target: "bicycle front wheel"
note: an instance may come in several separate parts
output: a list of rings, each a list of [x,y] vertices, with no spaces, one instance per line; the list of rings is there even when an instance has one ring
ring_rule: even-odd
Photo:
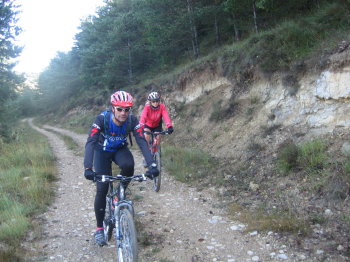
[[[160,190],[161,182],[161,161],[160,152],[158,151],[156,152],[155,152],[154,156],[154,160],[157,165],[159,171],[159,175],[153,179],[154,184],[153,187],[154,191],[157,192]]]
[[[124,208],[120,210],[119,217],[119,222],[120,240],[117,239],[117,246],[118,262],[136,262],[138,254],[137,253],[137,239],[136,230],[132,214],[128,209]]]
[[[106,199],[106,209],[105,218],[103,222],[105,239],[108,241],[110,241],[112,236],[113,230],[113,229],[115,226],[113,221],[113,217],[112,215],[114,211],[112,207],[112,200],[111,198],[107,196]]]

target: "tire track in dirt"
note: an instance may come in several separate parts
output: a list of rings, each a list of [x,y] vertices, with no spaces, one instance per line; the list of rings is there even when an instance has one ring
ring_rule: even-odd
[[[139,261],[143,262],[196,262],[223,261],[227,262],[248,261],[317,261],[317,256],[304,253],[295,250],[286,243],[281,243],[276,233],[260,234],[255,232],[247,233],[242,232],[244,225],[238,222],[228,220],[223,209],[217,208],[214,192],[209,190],[198,192],[194,189],[172,179],[167,174],[163,172],[161,192],[157,193],[152,190],[151,182],[142,183],[134,182],[130,187],[132,194],[131,199],[135,199],[136,218],[140,238],[139,253]],[[59,128],[46,125],[41,128],[34,126],[30,120],[30,125],[38,131],[48,137],[52,149],[57,159],[58,175],[58,181],[54,183],[56,194],[54,202],[45,213],[37,217],[42,224],[43,233],[40,239],[32,239],[31,243],[27,242],[23,245],[32,250],[32,256],[27,260],[32,261],[115,261],[115,246],[113,242],[106,247],[99,247],[92,241],[96,223],[93,208],[95,185],[83,177],[83,158],[68,150],[59,136],[47,130],[52,130],[71,137],[76,141],[83,150],[87,136]],[[132,149],[135,159],[135,174],[144,172],[142,165],[142,157],[136,145]]]

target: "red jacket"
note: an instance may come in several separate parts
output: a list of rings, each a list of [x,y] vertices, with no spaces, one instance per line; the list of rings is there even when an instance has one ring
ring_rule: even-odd
[[[164,104],[159,104],[159,107],[155,108],[151,107],[151,105],[150,104],[146,104],[141,114],[140,120],[139,122],[152,128],[158,127],[160,125],[162,118],[167,128],[173,125],[172,124],[172,123],[166,108]]]

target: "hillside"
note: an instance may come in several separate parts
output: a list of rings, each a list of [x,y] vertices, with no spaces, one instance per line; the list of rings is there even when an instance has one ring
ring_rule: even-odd
[[[327,55],[316,55],[311,59],[298,62],[288,71],[268,75],[261,73],[258,67],[249,67],[239,75],[228,74],[228,66],[220,59],[207,60],[180,73],[172,80],[154,80],[133,92],[137,104],[133,114],[139,114],[145,101],[146,95],[150,90],[158,90],[162,92],[163,100],[168,107],[174,122],[175,130],[174,135],[165,138],[165,145],[172,145],[181,148],[195,148],[208,153],[215,159],[214,173],[200,181],[196,186],[198,190],[209,189],[217,192],[218,201],[215,205],[224,206],[228,215],[249,225],[249,230],[282,232],[281,237],[291,245],[327,261],[327,256],[339,257],[339,261],[348,261],[350,242],[350,209],[349,205],[350,185],[350,131],[349,74],[350,54],[349,41],[343,41]],[[58,121],[65,127],[77,127],[77,118],[84,120],[86,126],[90,124],[93,116],[107,105],[91,108],[74,108]],[[292,167],[285,171],[280,168],[281,159],[286,161]],[[54,120],[55,116],[51,114],[50,119]],[[164,156],[171,160],[171,155]]]
[[[293,236],[286,234],[294,244],[311,252],[318,250],[326,250],[341,255],[349,255],[350,211],[349,205],[350,185],[350,176],[345,167],[349,159],[350,117],[350,103],[349,74],[350,54],[349,43],[344,41],[328,56],[301,62],[290,71],[267,76],[260,73],[258,68],[251,68],[247,77],[242,81],[225,75],[225,66],[218,60],[204,63],[181,74],[172,83],[160,84],[155,82],[150,85],[152,89],[162,90],[164,101],[169,107],[175,123],[175,135],[168,138],[168,142],[177,146],[195,148],[208,152],[217,160],[217,172],[211,175],[222,177],[225,182],[220,186],[219,194],[222,199],[228,199],[246,210],[261,214],[251,219],[259,219],[269,214],[272,221],[273,213],[290,221],[297,218],[299,227],[284,224],[278,228],[282,231],[297,231]],[[324,143],[327,156],[324,166],[309,170],[300,166],[286,174],[276,168],[280,152],[289,145],[300,145],[314,141],[320,138]],[[211,181],[203,181],[199,188],[217,186]]]
[[[225,206],[229,215],[250,225],[250,230],[282,232],[285,239],[295,246],[314,255],[318,251],[321,258],[323,252],[346,260],[349,256],[350,210],[349,206],[350,184],[349,101],[350,91],[348,87],[350,56],[349,40],[344,40],[332,50],[316,55],[309,59],[295,62],[288,71],[281,71],[271,74],[263,73],[258,66],[247,66],[239,73],[232,74],[232,65],[220,57],[206,59],[179,73],[174,77],[160,80],[153,80],[131,91],[136,99],[134,114],[139,114],[145,101],[147,93],[152,90],[159,90],[173,118],[175,127],[174,135],[167,137],[165,144],[185,148],[195,148],[208,153],[215,159],[215,171],[210,178],[203,178],[197,185],[197,190],[208,188],[218,192],[218,198],[223,202],[216,204]],[[98,107],[74,108],[59,120],[65,127],[75,127],[84,120],[85,126],[90,124],[93,116],[107,105],[102,101]],[[85,97],[95,95],[85,93]],[[50,115],[52,121],[55,115]]]

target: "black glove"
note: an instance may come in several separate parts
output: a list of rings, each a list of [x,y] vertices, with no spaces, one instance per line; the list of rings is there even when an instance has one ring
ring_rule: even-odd
[[[169,128],[168,126],[167,133],[169,134],[173,133],[174,130],[172,126],[170,126]]]
[[[85,178],[89,180],[95,181],[95,172],[91,169],[85,169],[84,174]]]
[[[152,179],[155,177],[157,177],[159,175],[159,171],[156,164],[154,162],[148,169],[145,175],[149,178]]]

